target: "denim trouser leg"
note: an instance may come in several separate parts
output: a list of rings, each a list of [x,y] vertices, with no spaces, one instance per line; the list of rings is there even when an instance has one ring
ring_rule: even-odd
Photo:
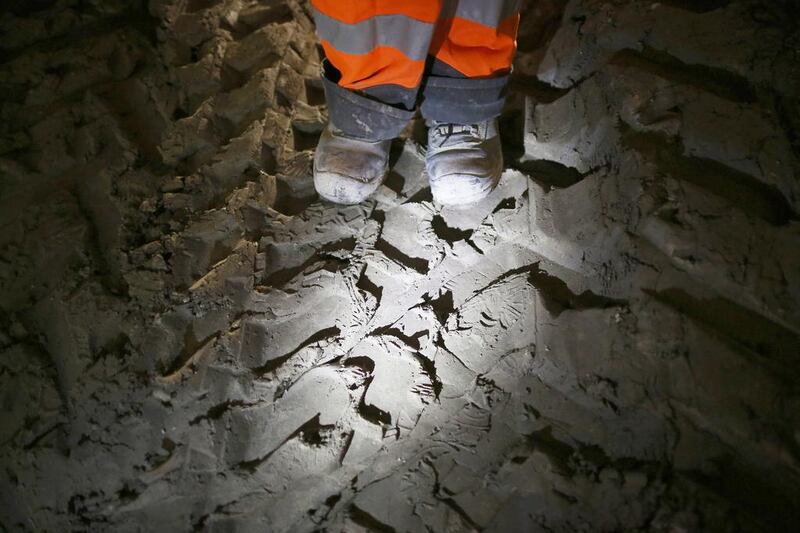
[[[334,126],[349,135],[372,140],[383,140],[396,138],[414,115],[413,107],[416,99],[420,101],[421,113],[426,120],[445,123],[470,124],[482,122],[499,116],[503,108],[509,76],[481,79],[469,79],[435,61],[429,73],[424,76],[418,95],[413,91],[397,86],[384,86],[363,92],[352,91],[341,87],[334,82],[335,76],[330,67],[326,68],[323,77],[330,119]]]
[[[359,92],[346,89],[336,84],[336,70],[325,60],[323,70],[323,82],[329,113],[329,118],[332,124],[347,135],[373,141],[393,139],[397,137],[414,115],[414,103],[416,99],[416,90],[409,96],[409,91],[400,87],[383,85],[374,97],[368,92]],[[404,103],[410,100],[410,110],[405,108]]]

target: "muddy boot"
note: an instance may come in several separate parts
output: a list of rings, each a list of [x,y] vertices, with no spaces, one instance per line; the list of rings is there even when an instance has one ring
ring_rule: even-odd
[[[367,199],[383,182],[388,171],[388,163],[391,141],[370,141],[348,136],[329,124],[323,132],[316,150],[314,161],[314,185],[319,195],[326,200],[340,204],[358,204]]]
[[[426,164],[433,199],[443,205],[468,205],[483,199],[497,186],[503,169],[503,161],[496,119],[492,120],[470,125],[450,124],[434,122],[429,128]]]

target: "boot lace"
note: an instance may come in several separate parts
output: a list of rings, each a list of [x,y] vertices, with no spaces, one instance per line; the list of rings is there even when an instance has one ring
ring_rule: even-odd
[[[465,124],[467,125],[450,123],[448,124],[441,124],[436,126],[436,132],[438,136],[443,137],[441,141],[439,142],[438,147],[442,147],[451,137],[453,134],[466,133],[477,136],[480,133],[479,124]]]

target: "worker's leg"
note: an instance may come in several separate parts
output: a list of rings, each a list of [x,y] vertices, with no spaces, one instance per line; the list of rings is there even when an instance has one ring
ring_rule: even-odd
[[[516,46],[516,35],[519,19],[518,0],[446,0],[429,52],[433,58],[422,86],[421,109],[430,127],[426,165],[434,199],[443,204],[469,204],[487,196],[499,182],[503,167],[502,151],[497,126],[497,119],[503,108],[507,83]]]
[[[319,142],[314,158],[314,184],[321,197],[337,203],[353,204],[362,202],[378,188],[387,174],[391,139],[397,137],[413,115],[432,37],[441,9],[441,0],[311,0],[318,34],[325,53],[323,80],[329,112],[329,123]]]
[[[519,0],[446,0],[428,53],[434,58],[422,87],[422,114],[429,120],[467,124],[476,123],[498,116],[502,109],[505,97],[505,91],[516,47],[516,37],[519,21]]]
[[[442,0],[311,0],[318,33],[326,58],[323,76],[331,121],[339,129],[349,134],[375,140],[391,139],[397,136],[413,115],[430,45],[442,6]]]

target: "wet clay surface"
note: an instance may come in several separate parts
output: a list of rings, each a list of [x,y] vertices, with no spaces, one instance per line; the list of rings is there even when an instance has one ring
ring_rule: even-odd
[[[11,531],[789,531],[796,523],[800,501],[800,187],[798,162],[799,33],[790,2],[726,1],[539,1],[525,7],[508,107],[501,120],[508,168],[494,194],[469,210],[443,209],[431,203],[418,131],[395,143],[392,174],[372,201],[344,208],[317,201],[311,181],[310,158],[327,116],[318,75],[319,56],[307,7],[295,1],[205,0],[98,1],[41,0],[6,3],[0,12],[0,417],[0,529]]]

